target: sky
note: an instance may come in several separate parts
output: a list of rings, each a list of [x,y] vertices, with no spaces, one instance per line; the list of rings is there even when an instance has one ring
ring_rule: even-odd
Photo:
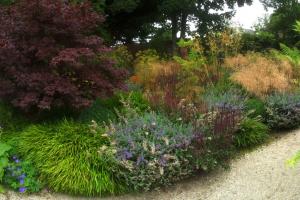
[[[268,15],[272,13],[272,10],[266,11],[263,6],[260,2],[259,0],[254,0],[251,6],[246,5],[243,7],[237,7],[236,9],[236,13],[232,20],[231,21],[234,27],[235,26],[240,26],[246,29],[250,29],[258,22],[259,18],[263,18],[267,13]]]

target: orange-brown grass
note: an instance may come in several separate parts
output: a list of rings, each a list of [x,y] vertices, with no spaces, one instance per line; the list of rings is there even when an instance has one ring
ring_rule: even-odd
[[[201,80],[196,72],[196,70],[183,67],[182,65],[175,61],[171,61],[163,60],[158,57],[152,52],[147,52],[140,54],[136,60],[135,67],[135,76],[130,80],[133,82],[138,82],[143,88],[145,97],[155,106],[163,106],[173,110],[177,106],[181,99],[187,99],[191,101],[197,97],[201,93],[202,89],[201,84]]]
[[[264,97],[269,94],[275,91],[284,92],[292,89],[292,85],[291,81],[293,74],[292,66],[288,62],[281,60],[276,60],[262,56],[261,54],[249,54],[245,56],[239,55],[229,58],[225,59],[225,65],[233,70],[234,72],[231,78],[234,81],[240,84],[250,92],[260,97]]]

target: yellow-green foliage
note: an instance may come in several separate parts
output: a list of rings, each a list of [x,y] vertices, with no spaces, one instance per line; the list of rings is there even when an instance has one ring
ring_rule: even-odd
[[[231,77],[232,80],[240,84],[250,92],[260,97],[264,97],[276,91],[279,92],[283,92],[288,91],[292,89],[292,83],[291,79],[293,75],[292,67],[288,61],[282,60],[274,59],[266,57],[260,54],[249,54],[245,55],[238,55],[234,57],[230,57],[225,59],[225,65],[233,70],[234,72]]]
[[[235,55],[238,53],[241,47],[241,34],[236,31],[232,29],[226,29],[221,32],[212,33],[208,34],[207,39],[207,43],[208,49],[207,47],[208,57],[209,63],[212,65],[220,65],[222,62],[222,58]]]
[[[111,56],[112,58],[116,63],[118,67],[122,67],[127,69],[131,69],[133,64],[133,56],[128,50],[126,46],[122,45],[115,47],[111,53]]]
[[[34,125],[30,126],[23,131],[14,139],[19,141],[17,145],[19,152],[28,160],[32,161],[39,171],[41,175],[41,179],[47,184],[49,188],[55,191],[88,196],[114,194],[122,192],[124,187],[120,181],[115,178],[116,171],[118,167],[114,158],[113,151],[109,154],[100,154],[101,149],[106,148],[113,148],[107,136],[93,124],[89,126],[66,120],[58,124],[48,125]]]

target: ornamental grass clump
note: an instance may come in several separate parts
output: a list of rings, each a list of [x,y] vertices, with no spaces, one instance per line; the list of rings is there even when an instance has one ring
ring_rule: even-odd
[[[232,69],[234,73],[232,75],[231,79],[236,82],[240,84],[248,91],[259,97],[263,98],[275,92],[283,92],[290,91],[293,87],[292,79],[293,75],[293,70],[291,64],[284,60],[280,60],[269,58],[259,54],[249,54],[244,56],[240,55],[235,57],[225,58],[225,65]]]
[[[61,192],[79,195],[89,196],[100,195],[117,194],[124,191],[124,185],[115,176],[116,171],[118,171],[118,165],[114,158],[114,153],[113,148],[110,144],[109,138],[105,135],[101,129],[93,124],[90,126],[80,124],[70,121],[65,120],[57,124],[49,125],[33,125],[25,129],[18,137],[18,150],[27,160],[32,161],[35,167],[39,170],[41,179],[48,187],[56,192]],[[99,152],[104,148],[107,149],[105,154]]]
[[[264,124],[257,118],[252,119],[250,118],[246,118],[244,119],[243,119],[240,125],[239,129],[234,136],[234,142],[236,147],[241,148],[247,148],[255,146],[259,144],[262,144],[269,136],[268,131],[269,133],[269,129],[268,126]]]

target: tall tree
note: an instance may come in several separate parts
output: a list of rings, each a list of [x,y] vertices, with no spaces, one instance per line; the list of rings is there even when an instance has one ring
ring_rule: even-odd
[[[265,8],[273,8],[277,9],[279,8],[292,6],[297,4],[300,2],[297,0],[260,0],[260,2],[262,2],[264,4]]]
[[[296,0],[262,0],[262,1],[266,8],[273,8],[275,9],[273,13],[267,22],[264,27],[265,31],[272,33],[275,37],[279,44],[280,43],[284,43],[291,46],[295,45],[300,46],[299,42],[299,36],[295,34],[294,27],[295,22],[300,19],[300,3]]]
[[[138,39],[140,41],[145,41],[151,35],[155,34],[158,23],[162,27],[167,27],[170,23],[170,30],[172,33],[172,45],[174,51],[176,49],[177,35],[180,31],[180,38],[185,38],[188,31],[189,33],[191,21],[197,25],[199,34],[203,34],[214,28],[220,28],[232,15],[235,5],[242,6],[246,3],[248,4],[252,3],[252,0],[170,0],[107,0],[91,0],[95,5],[102,6],[106,16],[106,22],[105,22],[107,29],[113,36],[113,40],[127,43],[131,43],[134,39]],[[226,6],[232,10],[224,12]],[[76,0],[80,2],[84,0]]]
[[[225,24],[226,20],[233,16],[234,5],[242,6],[246,3],[251,4],[253,0],[213,0],[209,1],[197,0],[162,0],[160,5],[160,9],[166,19],[171,21],[172,27],[172,45],[173,51],[175,51],[177,38],[177,34],[180,30],[180,38],[184,39],[186,35],[186,31],[190,28],[188,22],[193,20],[197,24],[198,32],[201,36],[205,33],[214,28],[219,28]],[[232,10],[226,12],[220,13],[225,10],[225,6]]]
[[[121,0],[107,0],[105,6],[106,20],[106,24],[109,31],[113,36],[113,40],[121,41],[127,43],[131,43],[134,39],[138,38],[142,40],[146,38],[153,30],[153,25],[159,17],[158,7],[157,7],[159,0]]]

